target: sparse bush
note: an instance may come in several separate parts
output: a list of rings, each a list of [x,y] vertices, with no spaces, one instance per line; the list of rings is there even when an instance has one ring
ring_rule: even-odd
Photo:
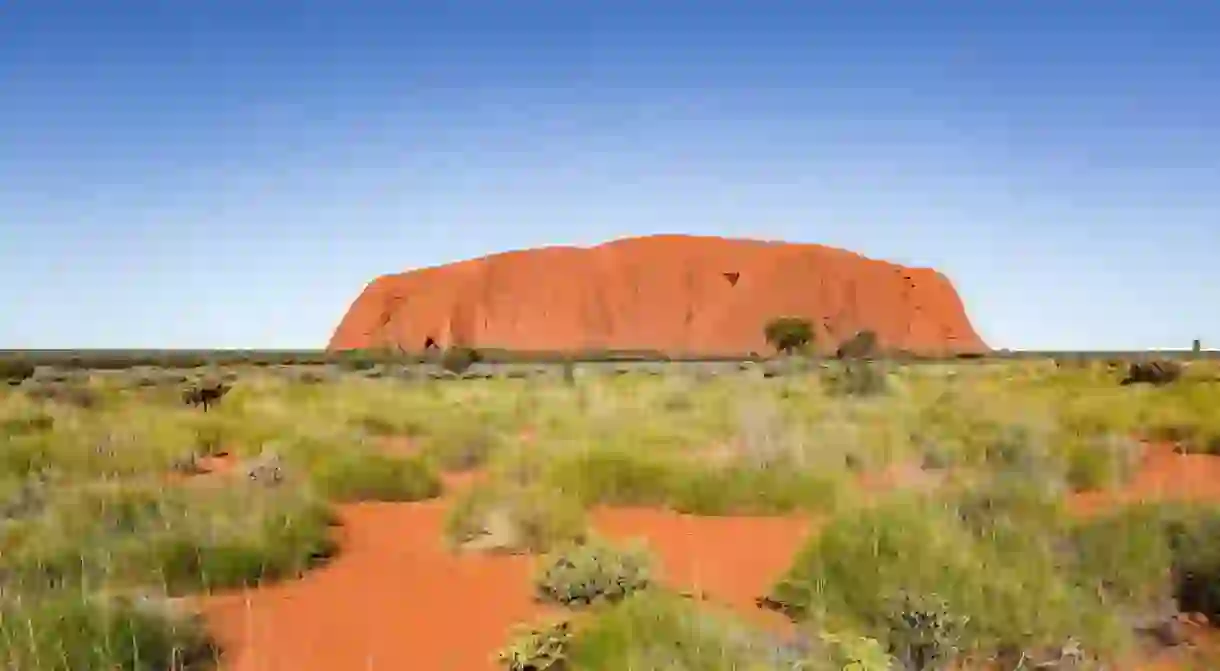
[[[876,357],[878,353],[878,339],[876,333],[870,330],[861,330],[851,338],[843,342],[836,350],[836,358],[841,359],[863,359]]]
[[[869,362],[851,361],[833,369],[823,376],[823,380],[828,392],[834,395],[863,397],[884,394],[888,388],[888,382],[887,373],[876,364]]]
[[[544,558],[540,570],[535,578],[536,593],[540,600],[570,607],[588,606],[603,602],[617,602],[636,591],[647,588],[651,582],[651,558],[643,547],[619,549],[601,540],[596,539],[567,546]]]

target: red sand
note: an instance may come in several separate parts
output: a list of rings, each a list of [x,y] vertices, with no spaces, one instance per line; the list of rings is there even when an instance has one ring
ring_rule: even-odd
[[[766,594],[774,581],[786,571],[811,530],[812,520],[800,517],[699,517],[652,509],[632,508],[605,509],[594,511],[592,523],[595,529],[609,538],[625,541],[641,538],[660,561],[662,582],[675,588],[699,592],[760,624],[786,628],[789,622],[777,613],[757,609],[755,599]]]
[[[226,652],[223,667],[229,671],[355,671],[413,669],[444,671],[495,669],[490,656],[505,643],[513,624],[532,620],[548,611],[532,601],[533,558],[449,553],[441,538],[446,499],[412,504],[362,504],[343,507],[342,553],[332,564],[293,582],[244,593],[205,598],[204,614]],[[796,519],[695,518],[651,510],[608,510],[594,515],[594,527],[611,537],[644,537],[660,557],[670,583],[702,590],[713,600],[726,603],[766,624],[779,625],[781,618],[752,608],[752,603],[786,567],[809,525]]]
[[[204,613],[226,652],[223,668],[229,671],[360,671],[414,669],[425,671],[470,671],[495,669],[491,655],[505,643],[513,624],[532,620],[548,612],[532,601],[532,558],[452,554],[444,547],[441,533],[447,498],[414,504],[362,504],[343,507],[342,553],[333,563],[298,581],[245,593],[204,598]],[[593,527],[608,537],[621,540],[643,538],[661,561],[663,583],[700,592],[765,626],[785,627],[782,617],[753,608],[753,603],[786,568],[812,527],[810,520],[798,518],[701,518],[648,509],[600,509],[593,512]],[[1120,503],[1151,497],[1174,497],[1220,501],[1220,458],[1174,455],[1170,447],[1151,448],[1143,469],[1129,488],[1119,493],[1084,493],[1073,498],[1073,508],[1086,514]],[[1182,669],[1179,652],[1167,652],[1144,671]],[[458,487],[473,476],[449,479]]]
[[[831,349],[863,328],[875,331],[881,346],[923,353],[984,352],[988,348],[972,327],[956,290],[944,275],[929,268],[910,268],[819,245],[675,235],[659,235],[620,240],[589,248],[555,247],[509,252],[375,279],[357,297],[333,333],[328,350],[391,347],[420,352],[430,342],[442,348],[452,345],[534,351],[659,350],[674,354],[735,354],[770,351],[762,333],[766,321],[779,316],[803,316],[814,322],[816,344]]]
[[[336,561],[298,581],[246,593],[207,599],[205,615],[226,652],[223,668],[233,671],[361,671],[415,669],[423,671],[467,671],[495,668],[490,657],[505,641],[509,627],[515,622],[532,620],[544,611],[531,600],[531,561],[526,557],[456,556],[449,553],[442,542],[443,501],[412,504],[363,504],[343,507],[343,553]]]

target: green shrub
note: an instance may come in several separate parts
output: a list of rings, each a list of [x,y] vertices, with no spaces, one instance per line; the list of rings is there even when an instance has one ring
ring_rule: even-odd
[[[617,602],[636,591],[647,588],[651,581],[651,557],[641,546],[621,550],[599,539],[562,548],[543,559],[541,569],[535,577],[536,593],[541,601],[572,607],[585,606],[603,602]]]
[[[567,543],[583,540],[586,535],[587,524],[584,509],[579,501],[560,491],[536,484],[528,485],[504,483],[477,485],[462,493],[448,511],[444,529],[445,537],[451,545],[462,549],[529,553],[546,552]]]
[[[812,322],[806,318],[785,316],[773,319],[764,326],[764,336],[767,342],[779,352],[787,354],[807,346],[813,341],[814,335]]]
[[[122,671],[177,671],[212,668],[218,653],[199,619],[175,614],[167,606],[126,599],[105,599],[83,595],[79,590],[69,589],[49,594],[21,597],[9,593],[0,598],[0,663],[4,668],[46,671],[82,671],[88,669]]]
[[[310,473],[311,480],[320,491],[333,500],[345,502],[367,501],[400,502],[420,501],[437,497],[442,493],[442,485],[438,473],[425,459],[418,457],[399,457],[370,451],[357,450],[331,456],[314,465]]]

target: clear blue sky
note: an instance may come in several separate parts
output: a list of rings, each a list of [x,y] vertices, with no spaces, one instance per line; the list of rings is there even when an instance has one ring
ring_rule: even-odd
[[[900,262],[937,267],[954,281],[978,330],[993,347],[1091,349],[1187,347],[1194,336],[1220,347],[1220,5],[1214,2],[1018,1],[636,1],[280,2],[245,0],[11,0],[0,4],[0,348],[151,347],[321,348],[350,301],[373,276],[506,249],[662,232],[768,237],[825,243]]]

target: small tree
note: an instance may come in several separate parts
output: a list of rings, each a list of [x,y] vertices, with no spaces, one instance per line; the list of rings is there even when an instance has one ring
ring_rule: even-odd
[[[764,329],[765,338],[779,353],[790,354],[796,350],[804,347],[813,341],[813,330],[812,323],[807,319],[796,317],[778,317],[767,323]]]

